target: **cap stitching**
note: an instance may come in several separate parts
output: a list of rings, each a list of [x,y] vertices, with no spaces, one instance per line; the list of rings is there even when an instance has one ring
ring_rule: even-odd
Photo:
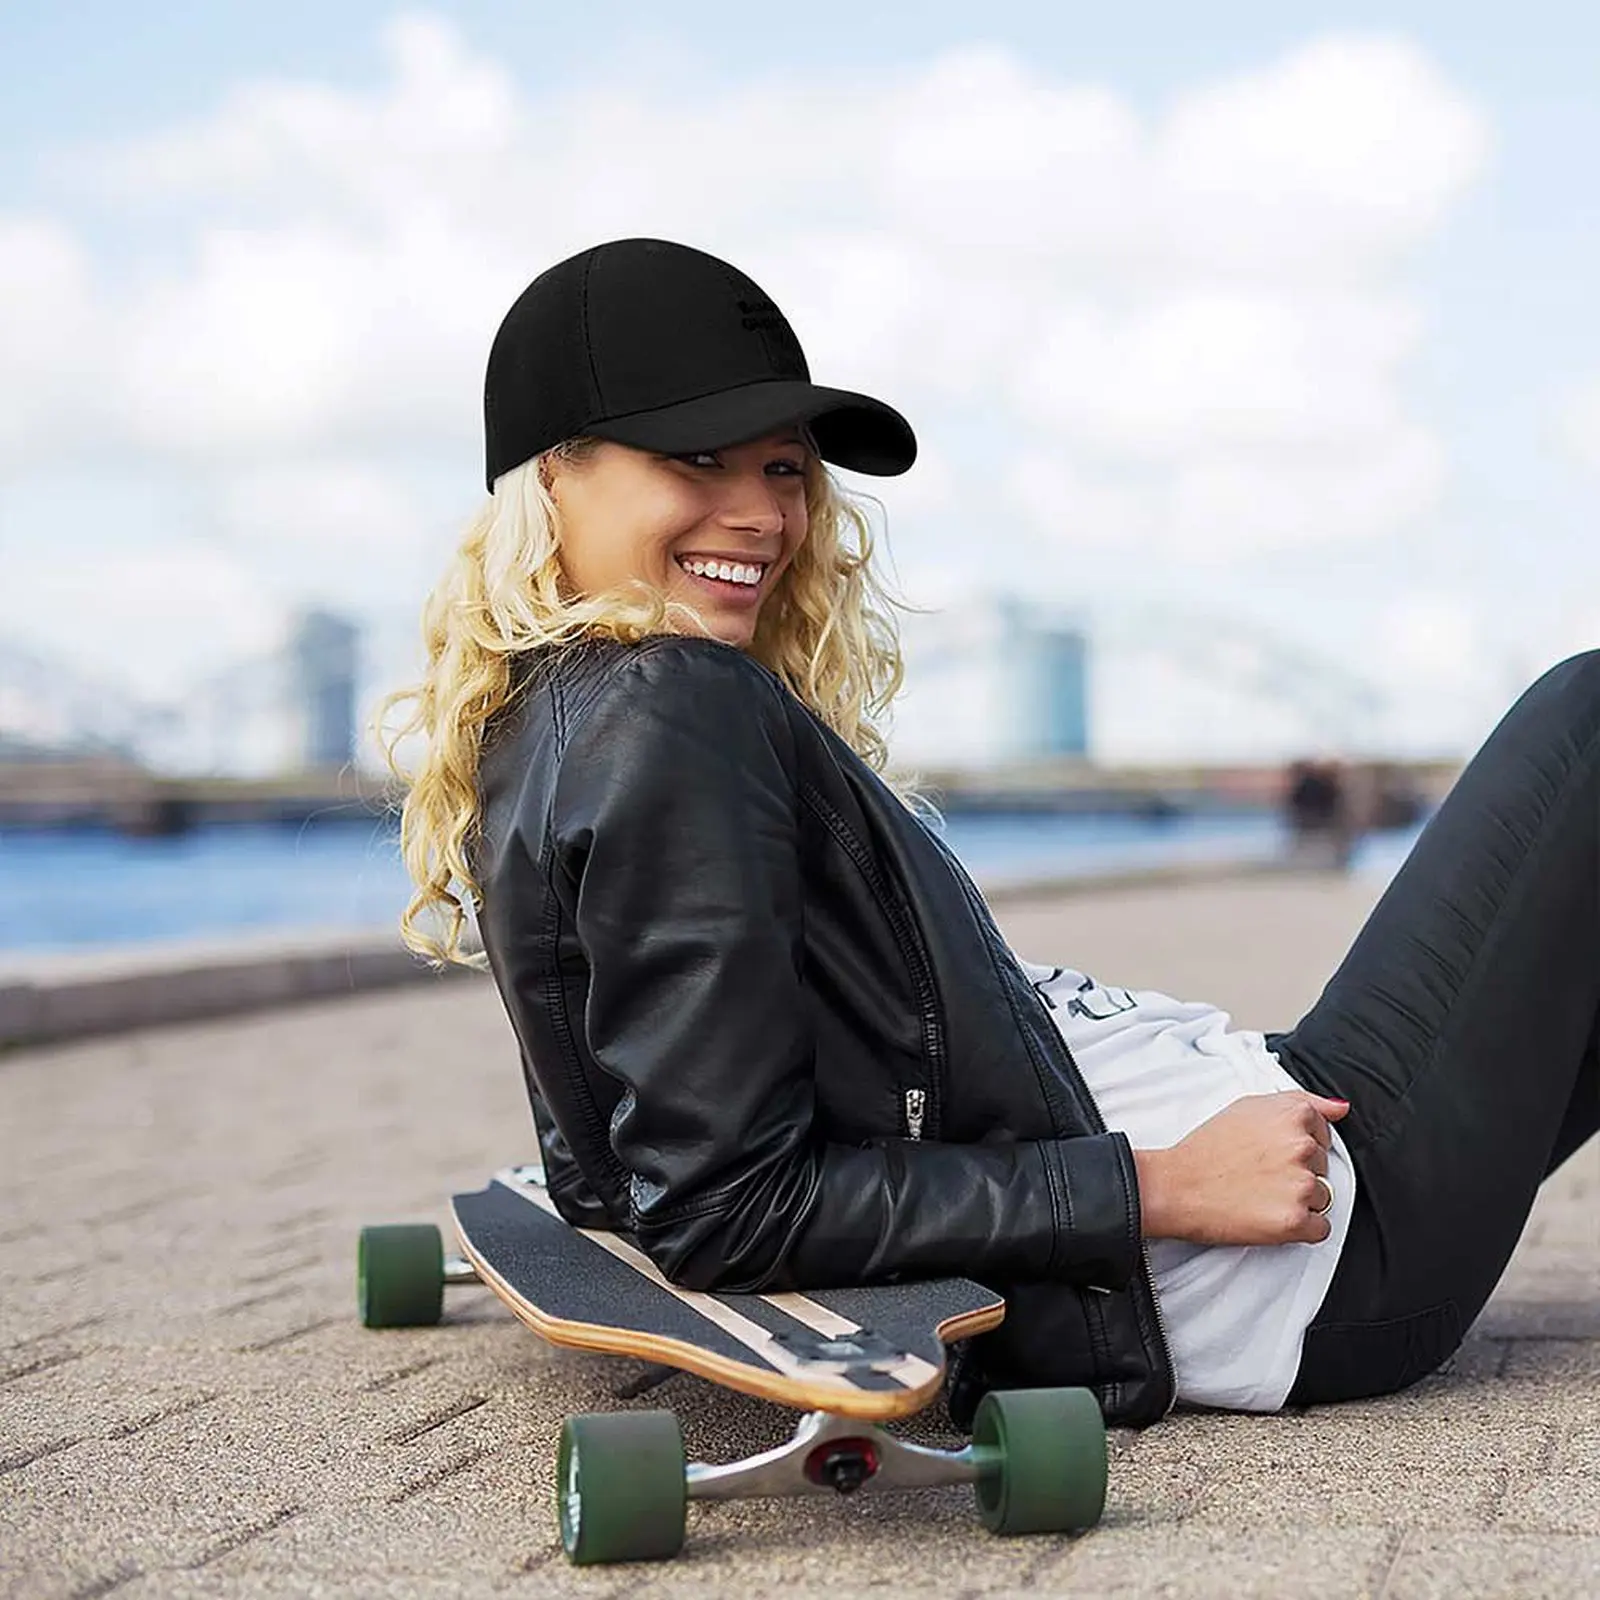
[[[589,251],[583,266],[580,282],[580,311],[586,360],[590,372],[592,389],[596,405],[603,413],[606,404],[594,357],[588,311],[588,298],[589,280],[595,258],[599,251],[599,246]]]

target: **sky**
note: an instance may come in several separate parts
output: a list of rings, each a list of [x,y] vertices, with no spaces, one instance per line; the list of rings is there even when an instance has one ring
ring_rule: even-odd
[[[915,762],[992,753],[1003,633],[952,670],[947,651],[1003,593],[1080,620],[1091,636],[1090,747],[1104,761],[1276,758],[1318,747],[1414,756],[1466,755],[1537,671],[1600,640],[1600,329],[1589,301],[1600,277],[1599,15],[1559,5],[859,5],[820,0],[795,13],[695,0],[668,9],[608,0],[562,9],[480,0],[449,6],[0,3],[0,639],[126,694],[170,699],[273,652],[297,606],[331,605],[366,628],[365,699],[415,672],[420,604],[481,497],[481,383],[489,339],[510,301],[545,266],[600,239],[645,233],[700,245],[749,271],[791,318],[818,381],[877,394],[912,418],[923,453],[905,479],[850,481],[880,500],[892,581],[913,605],[897,749]]]

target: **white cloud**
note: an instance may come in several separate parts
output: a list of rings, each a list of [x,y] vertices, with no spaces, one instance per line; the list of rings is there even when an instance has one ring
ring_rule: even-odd
[[[1167,543],[1189,559],[1213,566],[1259,550],[1288,545],[1368,541],[1399,532],[1425,518],[1433,509],[1444,474],[1439,445],[1425,429],[1412,428],[1345,456],[1314,451],[1286,452],[1278,458],[1221,448],[1183,463],[1172,480]]]
[[[1452,201],[1477,174],[1488,152],[1485,121],[1417,48],[1396,40],[1332,36],[1296,50],[1270,68],[1199,89],[1179,101],[1166,125],[1161,161],[1172,196],[1176,243],[1187,259],[1252,277],[1265,275],[1340,282],[1380,270],[1431,235]]]
[[[402,478],[373,464],[352,460],[291,462],[225,475],[219,486],[216,513],[219,523],[235,542],[252,547],[271,540],[298,544],[308,553],[349,552],[353,559],[368,564],[400,549],[412,548],[425,538],[426,522]]]
[[[1442,447],[1405,386],[1428,323],[1406,265],[1481,168],[1488,144],[1484,119],[1414,45],[1387,37],[1326,37],[1238,78],[1198,86],[1150,116],[1104,85],[1073,81],[997,47],[960,48],[889,74],[695,84],[629,67],[536,98],[440,18],[407,16],[384,30],[387,76],[368,90],[274,81],[232,87],[210,116],[60,167],[103,211],[104,231],[162,238],[125,260],[96,262],[57,218],[0,219],[0,361],[56,389],[48,405],[0,399],[0,477],[50,459],[90,471],[108,443],[217,485],[206,514],[233,549],[247,536],[256,588],[289,595],[309,542],[342,552],[328,569],[362,605],[359,550],[383,548],[382,522],[414,549],[427,531],[404,507],[409,472],[457,473],[463,521],[476,494],[482,363],[497,319],[534,271],[604,236],[653,232],[707,247],[744,265],[789,311],[821,381],[879,391],[920,426],[926,455],[912,479],[881,485],[902,580],[913,588],[919,550],[964,570],[1051,570],[1065,584],[1082,557],[1214,565],[1293,545],[1381,541],[1429,517],[1446,478]],[[6,314],[6,285],[20,286],[27,315]]]
[[[316,83],[265,80],[228,87],[216,113],[89,157],[88,170],[106,192],[145,206],[175,199],[220,202],[231,215],[302,215],[322,209],[340,224],[399,226],[416,217],[416,199],[431,192],[437,206],[457,198],[462,216],[475,212],[496,175],[479,164],[512,156],[526,114],[508,71],[485,56],[472,53],[445,19],[415,13],[397,18],[381,31],[391,81],[373,93],[347,92]],[[483,181],[461,192],[454,183],[476,165]]]
[[[70,439],[87,455],[101,436],[100,420],[103,368],[95,359],[105,317],[96,302],[86,250],[62,223],[47,217],[0,214],[0,372],[0,468],[8,458],[20,461],[36,448]]]
[[[80,670],[106,679],[137,698],[160,700],[179,695],[227,664],[274,649],[282,642],[284,613],[281,597],[265,587],[244,559],[191,540],[177,537],[156,548],[119,549],[78,537],[62,548],[17,552],[10,560],[0,608],[0,626],[7,635],[67,654]]]
[[[258,230],[209,230],[199,239],[192,273],[154,288],[127,327],[122,395],[126,428],[139,445],[196,459],[270,460],[283,451],[380,446],[393,451],[473,438],[486,305],[500,294],[468,243],[425,231],[367,239],[319,225]]]
[[[1117,553],[1147,548],[1158,533],[1158,507],[1143,480],[1116,481],[1103,476],[1089,476],[1063,454],[1040,449],[1018,456],[1008,477],[1009,500],[1032,527],[1047,530],[1050,540],[1083,556],[1098,551]]]
[[[1415,594],[1380,608],[1375,621],[1375,647],[1410,683],[1448,684],[1458,681],[1481,653],[1481,620],[1472,604],[1459,595]]]
[[[1325,296],[1294,291],[1198,290],[1166,297],[1118,317],[1088,303],[1063,307],[1050,318],[1025,358],[1018,387],[1031,415],[1056,421],[1067,436],[1096,452],[1168,459],[1191,457],[1213,448],[1362,450],[1404,425],[1396,375],[1417,342],[1417,317],[1411,308],[1383,294]]]
[[[1571,655],[1600,649],[1600,597],[1580,593],[1568,598],[1565,604],[1553,608],[1540,639],[1543,659],[1547,664],[1553,664]]]
[[[1572,388],[1561,397],[1556,412],[1556,430],[1558,438],[1571,457],[1585,466],[1600,473],[1600,376]]]

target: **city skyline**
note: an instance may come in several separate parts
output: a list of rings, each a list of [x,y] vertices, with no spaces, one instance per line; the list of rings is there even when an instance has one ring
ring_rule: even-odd
[[[1314,753],[1380,758],[1448,759],[1463,752],[1443,741],[1431,748],[1412,747],[1392,734],[1392,707],[1375,682],[1269,632],[1243,640],[1202,613],[1148,613],[1138,640],[1096,622],[1080,610],[997,590],[976,597],[962,608],[900,618],[906,683],[889,716],[891,758],[901,767],[943,766],[975,768],[1073,754],[1107,765],[1139,761],[1096,736],[1100,718],[1126,694],[1166,681],[1187,691],[1187,715],[1225,719],[1241,695],[1259,708],[1246,737],[1220,724],[1205,739],[1201,761],[1275,763]],[[308,686],[300,651],[308,634],[329,630],[340,636],[332,669],[342,707],[347,673],[353,727],[342,710],[322,711],[322,727],[337,723],[339,748],[353,742],[357,764],[372,772],[383,765],[371,728],[378,698],[401,684],[374,681],[367,644],[351,619],[311,608],[285,615],[276,647],[208,666],[208,671],[179,698],[147,699],[0,640],[0,753],[120,751],[152,768],[176,774],[260,776],[329,763],[306,756],[330,735],[315,732],[317,685]]]

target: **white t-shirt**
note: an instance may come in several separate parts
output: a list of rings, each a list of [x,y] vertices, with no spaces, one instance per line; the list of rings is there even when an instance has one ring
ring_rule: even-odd
[[[1332,1234],[1320,1244],[1213,1248],[1172,1240],[1149,1240],[1148,1254],[1182,1403],[1251,1411],[1281,1409],[1297,1375],[1304,1333],[1326,1294],[1348,1229],[1355,1189],[1355,1172],[1335,1126],[1329,1158]],[[1102,986],[1081,972],[1023,961],[1022,966],[1047,1004],[1108,1127],[1126,1133],[1134,1148],[1167,1148],[1235,1100],[1248,1095],[1299,1089],[1257,1032],[1229,1029],[1229,1014],[1207,1004],[1182,1002],[1157,992]]]

